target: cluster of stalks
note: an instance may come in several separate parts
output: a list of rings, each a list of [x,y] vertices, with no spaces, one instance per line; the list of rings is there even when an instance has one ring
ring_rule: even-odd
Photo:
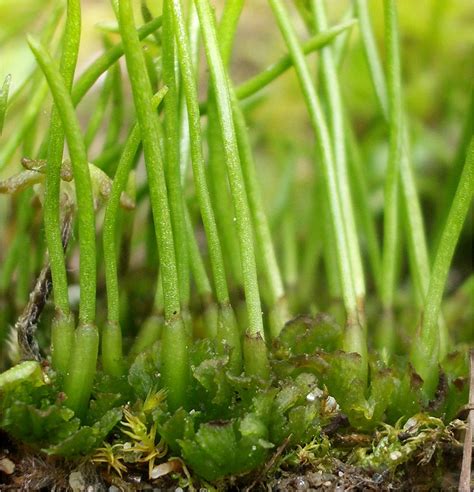
[[[53,368],[62,376],[68,406],[81,417],[87,409],[99,357],[103,372],[115,377],[125,374],[128,360],[161,339],[161,373],[170,409],[185,407],[190,375],[188,350],[196,333],[194,299],[200,299],[204,321],[201,335],[215,340],[218,353],[230,353],[232,371],[265,380],[269,374],[268,343],[280,333],[286,321],[296,314],[287,287],[294,280],[307,290],[295,289],[306,301],[316,295],[315,276],[321,255],[326,275],[322,280],[333,298],[341,298],[345,312],[345,350],[362,356],[361,376],[368,381],[368,340],[373,341],[384,362],[390,364],[396,345],[394,303],[399,283],[399,256],[408,252],[411,288],[419,309],[419,321],[412,331],[411,362],[423,380],[427,397],[432,397],[438,383],[438,364],[449,351],[449,333],[441,312],[442,297],[454,250],[471,203],[473,188],[474,143],[462,142],[468,154],[456,171],[457,177],[431,265],[411,156],[408,123],[403,102],[399,32],[395,0],[384,0],[386,68],[381,64],[366,0],[353,1],[346,22],[329,28],[324,0],[296,2],[311,37],[306,43],[299,39],[284,0],[268,0],[271,10],[288,52],[272,66],[240,85],[233,84],[228,70],[243,0],[227,0],[217,21],[209,0],[164,0],[162,16],[154,17],[144,1],[141,10],[146,23],[137,29],[131,0],[113,0],[120,42],[113,45],[107,37],[105,52],[75,78],[81,34],[81,0],[68,0],[65,26],[59,46],[59,64],[55,59],[54,35],[63,7],[56,8],[40,40],[32,36],[27,39],[39,67],[31,74],[34,82],[20,126],[0,147],[0,168],[7,166],[18,153],[47,161],[44,182],[43,221],[55,310],[51,328],[51,355]],[[265,212],[243,101],[263,89],[290,67],[296,74],[314,136],[315,184],[300,276],[294,269],[296,241],[290,200],[285,203],[285,272],[281,271],[270,222]],[[389,135],[389,152],[385,182],[382,238],[368,200],[368,181],[354,129],[344,101],[338,69],[351,31],[358,29],[379,110]],[[133,213],[119,209],[122,193],[131,194],[138,204],[149,203],[154,225],[144,225],[156,238],[145,238],[158,272],[154,305],[126,355],[122,338],[124,299],[120,289],[121,259],[132,243]],[[31,191],[23,191],[16,203],[18,211],[15,234],[0,266],[0,295],[6,291],[15,268],[24,299],[34,266],[23,260],[28,228],[34,221]],[[78,237],[80,298],[77,322],[70,302],[66,255],[61,238],[69,209],[74,211]],[[93,162],[113,178],[106,203],[102,229],[97,228],[97,189],[101,184],[89,164],[90,147],[98,136],[104,139],[103,153]],[[98,102],[83,132],[75,108],[104,73],[105,77]],[[66,142],[76,190],[72,203],[66,204],[60,177]],[[107,318],[97,326],[97,272],[104,263],[107,298]],[[124,78],[130,86],[136,120],[123,143]],[[384,312],[376,322],[368,323],[365,311],[367,278]],[[0,115],[29,89],[27,82],[7,98],[8,79],[0,96]],[[47,131],[42,135],[38,120],[49,90],[54,102]],[[199,49],[202,44],[209,77],[205,102],[197,97],[203,93]],[[319,49],[319,70],[316,78],[311,70],[306,55]],[[145,163],[146,181],[135,177],[141,154]],[[244,295],[245,316],[236,313],[237,292]],[[203,226],[207,247],[199,245],[196,233]],[[191,210],[190,189],[199,211]],[[100,133],[104,122],[108,125],[105,136]],[[101,232],[102,246],[95,242]],[[366,258],[360,246],[366,244]]]

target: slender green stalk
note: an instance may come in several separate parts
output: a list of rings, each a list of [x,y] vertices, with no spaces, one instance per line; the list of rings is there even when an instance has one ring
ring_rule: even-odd
[[[367,348],[364,331],[359,318],[359,307],[352,279],[352,272],[348,254],[349,250],[343,222],[343,216],[336,176],[336,172],[328,128],[315,91],[304,55],[294,30],[289,21],[288,13],[280,0],[270,0],[270,4],[293,61],[305,100],[311,123],[317,139],[317,144],[323,172],[332,226],[334,232],[336,256],[338,263],[338,270],[347,317],[347,326],[345,340],[345,350],[352,352],[357,352],[362,356],[361,377],[366,380],[367,374]]]
[[[209,113],[208,118],[208,138],[209,158],[208,165],[213,203],[225,258],[230,273],[238,286],[242,285],[241,254],[238,243],[235,239],[235,210],[229,198],[228,189],[229,185],[225,168],[222,161],[223,143],[220,131],[218,114],[212,83],[208,88]],[[219,48],[224,66],[228,65],[230,59],[236,27],[243,6],[241,0],[227,0],[224,5],[224,10],[221,22],[218,27],[217,35],[219,43]]]
[[[238,145],[243,177],[245,182],[249,206],[255,233],[256,249],[260,259],[267,282],[270,296],[269,300],[270,308],[270,331],[273,337],[277,337],[289,317],[289,313],[280,271],[277,261],[270,230],[259,187],[255,164],[248,135],[247,126],[243,113],[234,91],[231,86],[230,90],[234,123]]]
[[[232,114],[227,75],[225,71],[224,65],[220,52],[211,10],[207,0],[196,0],[196,5],[200,21],[204,44],[215,95],[218,114],[224,144],[224,157],[227,167],[235,211],[241,254],[244,286],[247,303],[249,323],[248,331],[251,335],[259,333],[263,336],[263,325],[255,261],[251,220],[240,162],[236,134]]]
[[[330,214],[333,225],[336,241],[336,251],[338,259],[340,281],[342,285],[344,300],[350,324],[357,321],[357,303],[351,276],[351,270],[349,262],[340,201],[335,173],[335,168],[328,129],[314,89],[304,55],[293,28],[290,24],[288,14],[280,0],[270,0],[271,6],[292,58],[305,99],[313,128],[317,138],[318,149],[321,156],[321,161],[326,187],[328,200],[330,207]]]
[[[317,177],[310,189],[311,197],[311,204],[305,230],[304,248],[298,274],[298,278],[296,294],[298,301],[297,309],[299,310],[306,306],[311,305],[315,300],[315,287],[318,279],[317,274],[318,263],[320,261],[323,249],[323,241],[324,233],[323,228],[324,222],[324,215],[322,209],[321,191],[322,185],[321,180]]]
[[[405,119],[402,131],[402,145],[401,158],[399,164],[402,202],[405,218],[407,240],[412,269],[412,280],[420,298],[424,299],[428,286],[430,275],[428,252],[424,227],[415,179],[409,155],[409,142]],[[378,103],[384,118],[389,122],[389,108],[387,87],[373,33],[367,4],[367,0],[357,0],[357,12],[360,24],[360,29],[366,58]]]
[[[164,300],[164,313],[167,324],[162,336],[163,351],[162,370],[164,384],[168,391],[168,401],[171,408],[177,408],[184,403],[189,374],[188,355],[188,342],[181,314],[178,278],[173,237],[162,156],[158,137],[160,130],[158,115],[153,109],[150,103],[152,98],[151,86],[146,74],[146,68],[137,33],[135,29],[133,13],[130,0],[122,0],[119,4],[119,22],[138,121],[141,132],[149,185],[150,197],[160,258]]]
[[[268,362],[265,350],[261,351],[253,351],[253,344],[263,344],[264,336],[263,323],[256,267],[252,227],[245,186],[240,163],[237,139],[233,120],[228,78],[224,66],[220,51],[210,6],[208,0],[196,0],[195,4],[198,12],[206,54],[215,96],[216,104],[222,137],[224,153],[223,157],[226,164],[234,207],[236,214],[236,223],[241,254],[243,283],[247,307],[248,321],[247,334],[244,345],[244,358],[246,369],[251,374],[262,375],[268,371]],[[253,340],[251,345],[248,340]]]
[[[15,270],[18,266],[19,261],[21,257],[21,251],[26,250],[30,254],[32,253],[25,246],[28,239],[26,234],[32,218],[32,213],[33,211],[29,203],[32,197],[30,192],[26,191],[19,198],[17,206],[17,217],[15,233],[13,242],[7,252],[1,264],[0,275],[0,295],[4,294],[7,290],[12,280],[12,276]]]
[[[277,78],[293,66],[292,60],[290,55],[285,55],[279,60],[254,76],[241,84],[235,88],[236,97],[240,100],[245,99],[253,95],[266,87]],[[333,41],[335,37],[349,29],[358,22],[355,20],[351,20],[330,28],[315,35],[301,45],[302,50],[305,54],[309,54],[320,49]],[[207,113],[207,101],[200,105],[201,114]]]
[[[372,272],[372,276],[377,290],[380,294],[381,285],[381,254],[374,217],[369,204],[369,199],[370,195],[361,154],[353,129],[347,118],[346,119],[345,132],[347,149],[349,160],[349,170],[354,191],[355,205],[356,212],[359,216],[360,227],[364,232],[367,245],[368,258]]]
[[[190,147],[189,118],[186,103],[185,94],[181,87],[180,94],[180,156],[181,178],[183,185],[186,181],[188,166],[190,159]],[[199,75],[199,56],[200,52],[199,29],[199,22],[196,10],[191,0],[188,0],[187,36],[189,41],[191,62],[195,78],[198,79]]]
[[[204,335],[210,339],[215,341],[218,330],[218,307],[214,301],[213,292],[203,259],[194,233],[192,224],[188,209],[186,208],[187,241],[189,250],[189,254],[192,273],[197,291],[202,300],[204,309]]]
[[[359,315],[362,323],[364,319],[365,289],[365,282],[361,256],[355,221],[351,191],[348,178],[347,159],[344,132],[344,113],[340,87],[335,63],[331,47],[329,46],[322,49],[321,56],[322,81],[327,95],[330,129],[338,189],[341,205],[349,258],[355,293],[360,311]],[[327,30],[327,23],[324,0],[311,0],[311,9],[315,23],[315,28],[319,31]]]
[[[433,397],[438,381],[438,359],[439,341],[437,326],[441,308],[442,298],[455,248],[462,230],[463,224],[471,206],[474,189],[474,138],[471,138],[463,170],[458,185],[441,237],[433,265],[431,277],[419,329],[419,340],[413,344],[411,356],[415,368],[424,380],[424,389],[429,397]]]
[[[113,79],[113,74],[110,70],[107,74],[98,98],[95,104],[91,115],[89,119],[87,128],[85,133],[84,140],[87,149],[89,149],[94,139],[97,135],[103,123],[109,101],[112,95]]]
[[[150,83],[146,76],[145,62],[142,55],[138,37],[132,22],[133,14],[130,4],[128,0],[119,3],[119,20],[127,63],[136,107],[137,117],[141,132],[147,168],[150,195],[156,231],[156,237],[160,254],[164,290],[165,312],[167,319],[179,313],[180,309],[176,262],[174,250],[174,244],[162,158],[158,140],[159,126],[158,116],[154,111],[151,105],[152,94]]]
[[[218,232],[206,180],[204,160],[202,149],[200,118],[197,91],[189,44],[186,33],[180,4],[178,0],[170,0],[169,7],[173,12],[176,39],[179,52],[179,59],[183,81],[183,90],[185,94],[189,121],[189,130],[194,181],[207,239],[217,301],[222,304],[229,303],[229,295],[226,281],[224,264]]]
[[[352,34],[352,30],[345,30],[342,34],[335,39],[332,49],[333,53],[334,63],[338,71],[340,69],[344,61],[349,50],[351,34]],[[353,3],[350,3],[347,9],[342,18],[342,21],[345,22],[353,20],[355,13],[355,9]]]
[[[29,36],[28,42],[46,77],[62,122],[70,152],[75,183],[79,232],[80,262],[80,270],[79,274],[80,292],[79,328],[77,329],[66,375],[64,388],[68,398],[67,403],[81,418],[85,413],[87,408],[96,368],[99,338],[98,331],[94,325],[96,301],[96,260],[95,237],[95,221],[92,192],[92,186],[86,152],[79,124],[71,99],[64,81],[50,56],[42,46]]]
[[[398,203],[397,205],[399,165],[402,149],[402,131],[403,105],[401,83],[401,67],[399,49],[398,24],[395,0],[384,0],[384,7],[387,49],[387,79],[389,111],[389,127],[390,139],[389,156],[384,191],[384,230],[382,268],[382,284],[381,295],[384,308],[388,312],[392,311],[395,289],[396,255],[398,236]],[[392,347],[386,347],[390,352]]]
[[[213,291],[199,247],[199,246],[194,233],[192,221],[187,206],[185,212],[187,231],[187,240],[189,251],[190,261],[192,272],[198,293],[206,302],[211,300],[213,297]],[[209,337],[214,338],[215,334]]]
[[[233,45],[238,23],[244,4],[244,0],[226,0],[224,6],[222,16],[218,24],[217,33],[221,55],[225,66],[228,65],[231,57]]]
[[[108,70],[113,64],[123,56],[124,52],[124,47],[122,43],[119,43],[109,49],[93,62],[91,64],[82,74],[75,83],[72,92],[72,99],[75,105],[77,105],[102,74]],[[140,41],[144,39],[162,26],[162,18],[158,17],[138,28],[137,33]]]
[[[141,0],[140,6],[141,8],[141,13],[144,21],[147,23],[153,20],[153,15],[148,6],[146,0]],[[155,42],[157,46],[161,46],[162,44],[162,38],[160,34],[156,29],[153,33],[153,37]]]
[[[102,152],[105,152],[119,141],[120,133],[124,118],[124,103],[125,97],[123,92],[121,68],[119,64],[116,64],[108,70],[112,71],[112,108],[105,136]],[[108,166],[107,172],[115,173],[115,166],[111,170]]]
[[[70,311],[69,307],[67,278],[64,251],[61,236],[60,191],[61,179],[60,175],[63,155],[64,139],[64,131],[58,110],[54,105],[51,115],[47,156],[44,210],[45,235],[51,269],[54,298],[58,319],[69,316]],[[78,56],[81,32],[81,13],[80,0],[70,0],[68,4],[65,31],[63,37],[63,46],[60,64],[60,73],[63,78],[68,93],[71,89]],[[65,330],[64,334],[71,342],[69,330]],[[95,311],[88,321],[91,322],[95,315]],[[52,340],[56,342],[56,335]]]
[[[175,28],[175,32],[183,81],[183,88],[186,99],[188,116],[192,163],[195,186],[207,239],[216,295],[222,320],[218,325],[217,336],[219,345],[223,344],[231,348],[231,367],[237,374],[241,370],[241,352],[240,333],[232,309],[230,305],[223,258],[217,227],[206,182],[206,176],[202,149],[200,119],[197,88],[194,77],[194,72],[181,7],[179,0],[170,0],[169,7],[173,13]]]
[[[8,74],[5,78],[0,91],[0,136],[2,133],[7,109],[9,93],[11,81],[11,74]]]
[[[210,102],[208,110],[207,126],[208,160],[208,165],[209,183],[211,194],[213,207],[215,212],[219,235],[222,245],[227,270],[237,286],[242,286],[241,257],[241,253],[239,248],[239,244],[235,239],[236,234],[234,217],[235,217],[234,207],[229,197],[228,189],[229,185],[226,173],[226,168],[222,161],[223,148],[219,125],[217,110],[214,99],[212,88],[209,86],[208,97]]]
[[[169,198],[171,219],[175,241],[175,252],[177,264],[181,309],[187,309],[190,295],[190,276],[188,251],[186,243],[186,229],[184,213],[184,202],[181,184],[179,143],[179,103],[178,82],[175,68],[176,52],[173,23],[173,17],[167,1],[163,5],[162,52],[162,74],[163,82],[168,88],[168,92],[164,102],[164,111],[165,115],[164,124],[165,135],[164,144],[165,175]]]
[[[380,109],[384,117],[388,120],[389,108],[388,93],[384,74],[371,24],[369,10],[367,0],[355,0],[357,17],[359,21],[360,31],[363,43],[365,56],[371,75],[371,79]]]
[[[338,268],[338,262],[337,253],[334,248],[334,243],[336,242],[334,230],[332,223],[329,202],[327,195],[327,189],[322,185],[319,196],[321,197],[320,202],[322,210],[323,222],[323,239],[323,251],[327,285],[327,289],[329,296],[331,302],[339,302],[341,298],[341,283]]]
[[[127,182],[135,161],[135,157],[141,141],[141,135],[138,125],[134,125],[127,140],[117,168],[105,213],[103,231],[103,243],[108,312],[108,328],[102,335],[102,354],[104,370],[109,373],[115,374],[121,371],[121,356],[122,352],[120,326],[120,300],[117,267],[117,225],[120,201],[121,196],[126,188]],[[168,90],[166,86],[153,97],[152,106],[158,106]]]
[[[92,324],[95,318],[96,292],[95,230],[95,218],[92,193],[92,186],[86,152],[79,123],[65,83],[52,59],[43,46],[29,36],[28,41],[33,52],[46,77],[55,101],[64,129],[71,157],[75,184],[78,213],[80,253],[80,309],[79,318],[82,324]]]
[[[433,255],[437,250],[437,246],[439,242],[443,227],[446,221],[447,216],[449,212],[449,205],[452,201],[456,191],[456,187],[462,172],[465,156],[471,137],[474,133],[474,86],[471,89],[470,101],[465,114],[465,120],[457,149],[449,174],[447,185],[444,187],[441,198],[437,204],[435,220],[433,226],[434,235],[433,236],[433,243],[435,247],[433,250]]]

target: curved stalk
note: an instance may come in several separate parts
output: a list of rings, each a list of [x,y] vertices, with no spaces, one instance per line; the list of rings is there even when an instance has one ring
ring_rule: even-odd
[[[79,274],[80,292],[79,328],[77,329],[65,379],[65,392],[68,397],[67,403],[76,413],[80,417],[84,416],[87,408],[96,368],[99,338],[97,329],[94,325],[96,302],[96,259],[95,236],[95,218],[93,205],[92,186],[86,152],[78,120],[67,88],[59,72],[50,56],[41,45],[29,37],[28,42],[47,79],[49,85],[63,125],[71,157],[76,192],[79,235],[80,257],[80,270]]]
[[[124,55],[124,48],[123,43],[119,43],[106,51],[89,66],[76,81],[72,90],[72,99],[75,105],[77,105],[102,74],[105,72]],[[158,17],[136,30],[139,40],[141,41],[161,27],[162,23],[162,18]]]
[[[442,233],[434,261],[428,290],[425,300],[424,308],[418,333],[419,340],[413,346],[411,357],[415,368],[424,380],[424,389],[430,399],[434,394],[438,381],[438,361],[439,341],[437,326],[441,309],[442,298],[455,249],[465,220],[471,206],[474,189],[474,138],[471,139],[464,166],[452,204]]]
[[[235,92],[238,99],[243,100],[255,94],[266,87],[277,78],[293,66],[291,57],[289,54],[282,57],[276,62],[246,81],[235,87]],[[304,54],[309,54],[320,49],[333,41],[335,37],[353,27],[358,22],[355,20],[351,20],[337,25],[315,35],[301,45]],[[201,114],[207,114],[207,101],[200,103],[200,110]]]
[[[92,324],[95,318],[96,296],[96,260],[95,237],[95,217],[93,204],[92,187],[87,157],[80,127],[68,90],[54,62],[43,46],[29,36],[28,42],[34,54],[46,77],[61,119],[67,140],[72,163],[76,194],[78,214],[80,254],[80,306],[79,319],[82,324]]]

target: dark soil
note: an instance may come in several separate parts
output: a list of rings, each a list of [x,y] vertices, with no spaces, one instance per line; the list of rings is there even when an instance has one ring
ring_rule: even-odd
[[[302,491],[418,491],[454,491],[458,489],[459,473],[461,466],[462,452],[459,448],[445,447],[427,464],[420,465],[415,462],[409,464],[395,473],[389,472],[364,470],[333,459],[315,464],[302,465],[295,469],[278,469],[274,471],[268,471],[268,466],[259,472],[239,477],[233,477],[215,486],[217,490],[260,492],[267,491],[283,492]],[[183,491],[179,478],[164,477],[154,481],[148,481],[146,471],[138,471],[125,476],[121,479],[115,474],[109,473],[105,467],[96,467],[86,459],[75,461],[60,459],[33,452],[27,448],[16,446],[4,433],[0,433],[0,490],[28,491],[32,490],[49,491],[81,491],[94,492],[105,491],[110,492],[147,490],[162,491]],[[211,489],[204,483],[200,483],[196,480],[193,484],[195,490],[204,492]],[[193,490],[186,486],[185,490]]]

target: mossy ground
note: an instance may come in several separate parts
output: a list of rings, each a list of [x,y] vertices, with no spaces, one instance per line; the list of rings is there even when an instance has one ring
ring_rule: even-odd
[[[89,457],[78,459],[67,459],[43,455],[32,449],[13,441],[5,434],[1,433],[0,464],[0,490],[73,490],[108,491],[165,490],[295,491],[309,490],[336,491],[361,491],[410,490],[423,491],[440,490],[444,491],[457,490],[463,452],[462,443],[464,435],[463,422],[458,420],[440,429],[433,428],[431,432],[422,431],[407,438],[407,432],[398,431],[396,437],[402,451],[404,442],[418,440],[418,444],[412,447],[404,462],[397,466],[392,463],[400,451],[391,451],[388,461],[375,467],[355,465],[357,456],[364,455],[370,460],[371,450],[374,457],[383,445],[383,438],[396,430],[390,428],[370,434],[355,434],[347,424],[347,419],[340,417],[337,422],[322,435],[330,451],[322,455],[321,445],[312,443],[304,447],[288,448],[288,441],[284,442],[261,467],[247,474],[232,476],[214,483],[208,483],[197,477],[179,461],[164,457],[163,463],[174,463],[173,471],[155,479],[149,479],[147,465],[132,465],[120,476],[112,469],[102,464],[93,463]]]

